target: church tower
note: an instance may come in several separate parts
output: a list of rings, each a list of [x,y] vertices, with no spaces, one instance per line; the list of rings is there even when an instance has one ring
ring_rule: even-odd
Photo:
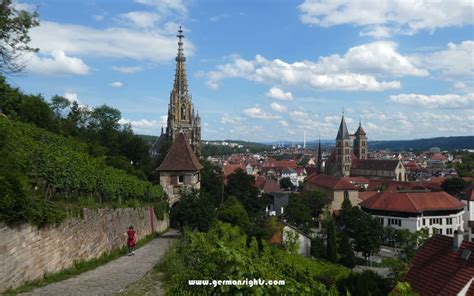
[[[361,125],[361,123],[359,120],[359,126],[357,130],[354,135],[355,135],[354,144],[354,152],[358,159],[367,159],[368,149],[368,143],[366,134]]]
[[[335,164],[337,172],[336,174],[340,176],[350,176],[351,162],[352,162],[351,157],[352,153],[350,136],[348,132],[345,120],[343,114],[340,125],[336,139],[336,157]]]
[[[323,163],[322,156],[321,143],[321,139],[319,139],[318,153],[317,164],[317,168],[318,172],[323,172]]]
[[[176,58],[176,68],[173,88],[170,95],[170,100],[168,110],[168,118],[167,122],[166,135],[168,139],[175,140],[181,132],[184,134],[188,142],[191,146],[194,152],[199,155],[201,147],[201,124],[199,114],[195,115],[194,108],[192,101],[192,97],[188,90],[188,85],[186,71],[186,58],[184,54],[183,43],[183,31],[180,26],[178,33],[178,52]]]

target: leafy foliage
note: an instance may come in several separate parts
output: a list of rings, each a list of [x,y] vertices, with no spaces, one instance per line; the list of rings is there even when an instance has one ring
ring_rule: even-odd
[[[184,238],[169,251],[157,268],[165,272],[164,287],[169,295],[220,295],[224,294],[257,295],[337,295],[335,287],[337,282],[347,277],[350,272],[349,270],[339,266],[296,255],[289,254],[284,250],[263,244],[263,249],[259,251],[256,240],[252,239],[248,246],[246,236],[240,232],[239,228],[226,224],[218,223],[206,233],[196,232],[185,232]],[[215,286],[188,286],[188,279],[213,279],[217,280],[246,279],[285,280],[285,285],[281,286]]]
[[[37,12],[30,13],[24,10],[17,10],[13,5],[11,0],[4,0],[0,2],[0,73],[14,73],[19,72],[24,69],[24,64],[20,59],[22,54],[26,52],[33,52],[38,50],[29,46],[30,38],[28,33],[29,29],[39,25]]]
[[[170,218],[178,223],[181,228],[187,227],[193,230],[207,231],[216,218],[216,211],[211,197],[207,194],[203,192],[200,193],[196,191],[182,191],[180,199],[171,209]]]
[[[445,179],[441,185],[444,191],[445,191],[452,195],[457,196],[468,186],[468,183],[461,178],[447,178],[449,179]]]
[[[236,197],[244,206],[249,216],[254,217],[259,216],[264,210],[267,205],[266,199],[259,198],[259,191],[255,184],[255,177],[247,174],[240,168],[230,175],[229,174],[227,185],[225,188],[226,195]]]

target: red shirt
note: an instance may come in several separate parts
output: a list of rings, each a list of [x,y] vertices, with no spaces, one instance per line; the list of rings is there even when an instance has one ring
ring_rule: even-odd
[[[130,246],[134,246],[136,243],[136,231],[133,229],[129,229],[127,232],[128,237],[127,244]]]

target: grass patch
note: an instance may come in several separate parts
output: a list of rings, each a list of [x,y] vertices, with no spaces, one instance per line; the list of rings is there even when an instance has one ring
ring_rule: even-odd
[[[15,295],[19,293],[32,291],[32,290],[57,282],[63,281],[70,278],[98,267],[116,259],[127,254],[127,246],[123,246],[123,247],[104,253],[99,257],[91,260],[74,262],[74,265],[57,273],[45,274],[43,278],[35,281],[28,282],[23,286],[5,291],[2,295]],[[146,236],[138,241],[136,247],[137,249],[145,245],[155,238],[159,237],[162,233],[155,233]]]

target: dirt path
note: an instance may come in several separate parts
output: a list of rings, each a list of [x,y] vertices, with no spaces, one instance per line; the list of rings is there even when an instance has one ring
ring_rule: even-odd
[[[145,276],[162,257],[177,235],[176,230],[171,230],[137,250],[135,256],[124,256],[97,268],[61,282],[51,284],[20,295],[85,295],[89,296],[102,295],[112,295],[124,291],[126,287]],[[162,294],[160,291],[155,292]]]

